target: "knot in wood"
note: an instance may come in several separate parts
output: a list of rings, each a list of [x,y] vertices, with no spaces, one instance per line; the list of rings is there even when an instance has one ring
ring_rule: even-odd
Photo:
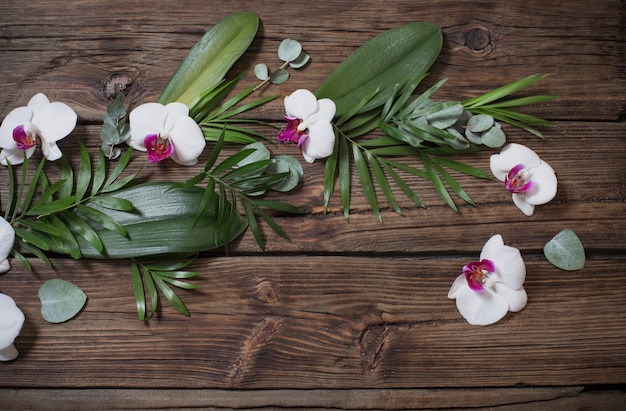
[[[488,30],[481,28],[473,28],[465,32],[464,37],[464,41],[466,46],[470,49],[476,51],[482,50],[486,48],[489,44],[491,40]]]
[[[266,280],[260,280],[254,287],[253,292],[254,298],[255,298],[265,303],[275,303],[279,301],[278,293],[274,285],[270,281]]]
[[[129,73],[113,73],[106,77],[103,82],[103,90],[105,97],[109,100],[115,99],[118,93],[123,92],[133,84],[133,76]]]

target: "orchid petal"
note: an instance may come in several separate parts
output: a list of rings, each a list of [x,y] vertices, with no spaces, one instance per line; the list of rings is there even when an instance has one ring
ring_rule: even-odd
[[[484,245],[481,252],[480,256],[480,260],[487,259],[493,261],[493,256],[497,254],[504,245],[504,240],[500,234],[496,234],[491,237]]]
[[[46,95],[42,93],[38,93],[32,97],[27,105],[27,107],[33,111],[39,110],[40,109],[50,104],[50,101]]]
[[[336,105],[332,100],[325,98],[317,101],[318,107],[317,111],[310,116],[307,120],[311,124],[313,124],[321,121],[330,123],[333,119],[335,115],[336,109]]]
[[[163,126],[164,131],[167,133],[173,129],[177,119],[179,116],[186,117],[189,115],[189,110],[188,106],[182,103],[178,102],[173,102],[166,105],[165,107],[168,113]]]
[[[194,165],[198,163],[198,158],[204,150],[206,143],[202,132],[199,126],[191,117],[185,116],[178,116],[170,133],[170,140],[174,146],[174,151],[171,156],[174,161],[182,165]]]
[[[531,149],[523,145],[515,143],[511,143],[504,147],[500,153],[499,162],[500,168],[503,169],[509,170],[518,164],[524,164],[526,169],[537,167],[540,165],[541,161],[540,157]]]
[[[488,289],[478,292],[473,291],[468,287],[460,288],[457,294],[456,303],[458,309],[462,316],[472,325],[487,325],[492,324],[503,318],[506,314],[509,308],[509,304],[505,298]]]
[[[139,106],[132,111],[129,116],[129,120],[131,124],[131,136],[127,141],[130,146],[139,151],[146,151],[144,144],[145,137],[152,134],[161,134],[168,115],[167,109],[162,105],[158,103],[146,103]]]
[[[503,182],[504,182],[509,170],[510,169],[505,169],[501,167],[500,162],[500,154],[493,154],[490,158],[490,168],[494,177]]]
[[[25,320],[24,314],[17,306],[14,301],[10,296],[0,293],[0,361],[7,361],[15,359],[17,357],[18,353],[13,344],[15,339],[19,334]]]
[[[461,274],[456,278],[451,287],[448,294],[448,298],[452,299],[457,298],[460,289],[464,287],[467,287],[467,281],[465,275]]]
[[[309,137],[300,146],[303,155],[306,161],[310,163],[314,162],[315,159],[325,158],[331,155],[334,148],[335,136],[331,122],[318,122],[309,126]]]
[[[525,280],[526,272],[526,267],[520,252],[517,248],[504,245],[487,247],[489,241],[481,254],[481,259],[485,258],[493,261],[495,268],[495,274],[497,275],[498,281],[514,289],[521,288]]]
[[[497,294],[501,296],[507,301],[508,305],[508,310],[513,312],[517,312],[522,310],[526,306],[527,302],[527,294],[524,288],[514,289],[500,283],[496,283],[493,289]]]
[[[0,152],[0,164],[5,165],[9,163],[13,165],[18,165],[23,163],[24,157],[29,158],[33,155],[36,150],[36,145],[26,150],[22,150],[17,148],[9,149],[8,148],[4,149]]]
[[[24,125],[30,122],[33,116],[33,111],[27,107],[19,107],[12,110],[4,119],[0,127],[0,148],[9,149],[18,148],[13,138],[13,130],[20,125]]]
[[[512,193],[512,199],[515,205],[527,216],[532,216],[534,213],[535,206],[527,202],[525,193],[516,194],[518,193]]]
[[[0,218],[0,273],[8,271],[10,268],[10,266],[7,259],[10,253],[13,248],[15,237],[15,232],[12,226],[8,221],[1,217]]]
[[[47,141],[42,141],[41,144],[41,148],[43,153],[47,160],[52,161],[58,160],[58,159],[62,157],[62,153],[60,149],[58,148],[57,144],[53,142],[51,143],[45,142]]]
[[[302,119],[306,119],[318,110],[318,102],[314,94],[308,90],[304,89],[298,89],[284,99],[284,104],[287,115]]]
[[[545,204],[552,200],[555,196],[557,191],[557,179],[554,171],[550,165],[542,161],[540,166],[533,170],[533,177],[532,175],[533,186],[525,193],[525,198],[528,203],[534,205],[538,205]]]
[[[65,104],[60,102],[54,102],[35,110],[32,122],[36,126],[39,135],[41,139],[49,143],[53,143],[65,137],[71,133],[75,127],[77,122],[77,115],[72,108]]]

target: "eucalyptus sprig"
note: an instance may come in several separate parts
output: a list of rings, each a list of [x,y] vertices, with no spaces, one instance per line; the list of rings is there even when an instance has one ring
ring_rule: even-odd
[[[530,86],[546,76],[539,74],[530,76],[473,99],[462,101],[436,101],[431,98],[446,81],[440,81],[421,94],[414,94],[441,50],[441,31],[436,25],[418,22],[399,27],[379,35],[359,48],[336,68],[316,92],[317,96],[332,98],[338,106],[334,123],[336,137],[334,153],[326,160],[324,183],[324,207],[326,211],[338,179],[342,206],[345,217],[349,219],[351,188],[351,172],[355,169],[365,196],[372,210],[380,221],[382,217],[375,187],[379,188],[393,210],[403,214],[392,190],[394,184],[414,203],[420,207],[424,205],[403,175],[416,176],[429,181],[451,209],[458,210],[451,193],[470,204],[475,203],[454,177],[450,170],[483,179],[491,178],[489,174],[479,169],[445,157],[501,146],[507,139],[498,120],[541,135],[532,125],[551,126],[552,122],[516,111],[513,107],[548,101],[556,96],[534,96],[502,101],[501,99]],[[398,160],[403,157],[420,159],[424,169],[412,167]],[[371,138],[369,134],[377,130],[383,132],[385,137]]]
[[[270,82],[277,85],[285,83],[289,77],[288,67],[295,69],[303,68],[310,60],[310,55],[303,51],[301,43],[296,40],[290,39],[284,39],[280,44],[278,50],[278,57],[283,63],[278,69],[270,73],[269,67],[264,63],[260,63],[255,66],[254,71],[258,79],[262,81],[259,85],[255,86],[255,90]]]
[[[128,140],[130,136],[130,127],[127,116],[127,111],[124,104],[125,96],[123,92],[119,92],[114,100],[109,103],[103,118],[103,124],[100,131],[100,137],[102,141],[101,149],[105,155],[109,160],[116,159],[121,155],[122,150],[116,146]]]

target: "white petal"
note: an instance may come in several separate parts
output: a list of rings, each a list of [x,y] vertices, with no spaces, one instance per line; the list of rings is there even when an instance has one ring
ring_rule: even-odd
[[[453,299],[457,298],[458,293],[461,288],[465,287],[469,287],[467,281],[467,280],[464,274],[461,274],[456,278],[451,287],[448,294],[448,298]]]
[[[18,165],[23,163],[24,159],[24,154],[26,154],[26,157],[29,158],[33,155],[36,150],[36,145],[26,150],[22,150],[17,148],[9,149],[3,149],[0,153],[0,164],[5,165],[9,162],[13,165]]]
[[[529,148],[523,145],[515,143],[511,143],[504,147],[500,154],[499,161],[499,167],[508,171],[515,166],[519,164],[524,164],[525,168],[531,168],[538,167],[542,161],[535,152]]]
[[[174,146],[174,151],[171,157],[174,161],[182,165],[194,165],[198,163],[198,158],[202,153],[206,145],[206,141],[200,128],[196,122],[191,118],[187,116],[178,116],[173,128],[170,133],[170,140]]]
[[[34,111],[50,104],[50,101],[46,95],[42,93],[38,93],[31,98],[27,106],[30,109]]]
[[[167,133],[173,129],[177,119],[180,116],[187,117],[189,113],[189,109],[187,105],[179,102],[173,102],[166,105],[165,107],[168,113],[168,114],[163,127]]]
[[[309,126],[309,136],[300,147],[303,155],[307,162],[312,163],[316,159],[326,158],[332,154],[334,148],[335,136],[331,122],[318,122]]]
[[[40,137],[44,140],[50,143],[56,142],[70,134],[75,128],[77,120],[77,115],[71,107],[63,103],[58,102],[54,102],[34,110],[34,115],[32,121],[40,132]]]
[[[532,181],[533,183],[530,189],[525,193],[526,200],[529,204],[538,205],[545,204],[552,200],[555,196],[557,191],[557,179],[554,171],[550,165],[542,161],[540,166],[533,170]]]
[[[16,359],[19,354],[16,348],[15,348],[13,344],[10,345],[2,349],[0,349],[0,361],[10,361]]]
[[[308,123],[313,124],[317,122],[331,122],[335,116],[336,108],[336,104],[330,99],[327,98],[318,100],[318,110],[310,116],[307,120]]]
[[[527,294],[523,288],[516,289],[510,288],[503,284],[497,283],[494,286],[494,291],[499,295],[503,297],[507,302],[509,306],[508,310],[513,312],[517,312],[521,310],[526,306],[527,302]]]
[[[22,328],[25,318],[21,310],[16,306],[15,302],[10,296],[0,293],[0,330],[3,330],[0,334],[0,360],[4,361],[14,359],[17,354],[11,347]]]
[[[525,193],[518,194],[514,193],[512,195],[512,199],[515,205],[527,216],[532,216],[534,213],[535,206],[527,202]]]
[[[502,237],[499,233],[491,237],[484,245],[481,252],[480,256],[480,260],[487,259],[491,260],[493,255],[497,255],[502,247],[504,247],[504,242]]]
[[[525,280],[526,273],[526,269],[524,261],[519,250],[513,247],[503,245],[499,247],[493,247],[487,250],[483,249],[481,255],[481,259],[485,258],[491,260],[495,265],[498,282],[502,283],[514,289],[521,288]]]
[[[129,119],[131,136],[127,141],[129,145],[138,150],[142,151],[146,151],[144,144],[145,137],[152,134],[161,134],[168,115],[167,109],[162,105],[158,103],[147,103],[139,106],[130,112]]]
[[[44,141],[42,141],[41,148],[43,153],[47,160],[52,161],[58,160],[62,157],[62,153],[61,151],[56,144],[57,143],[48,143]]]
[[[475,292],[468,287],[460,289],[457,295],[456,302],[457,307],[462,316],[472,325],[487,325],[495,323],[506,315],[509,305],[505,298],[488,289],[479,292]]]
[[[302,119],[306,119],[318,110],[318,103],[314,94],[308,90],[304,89],[300,89],[295,91],[284,99],[285,110],[287,115],[296,117]]]
[[[0,272],[6,272],[10,267],[7,259],[13,247],[15,238],[15,232],[13,228],[10,223],[6,220],[0,216]]]
[[[13,139],[13,131],[17,126],[26,124],[30,122],[33,116],[33,111],[27,107],[18,107],[10,112],[5,118],[0,126],[0,148],[7,148],[12,149],[18,147]]]
[[[503,182],[505,181],[505,178],[509,170],[510,169],[501,168],[500,161],[500,155],[498,154],[493,154],[490,158],[490,167],[493,175],[499,180]]]

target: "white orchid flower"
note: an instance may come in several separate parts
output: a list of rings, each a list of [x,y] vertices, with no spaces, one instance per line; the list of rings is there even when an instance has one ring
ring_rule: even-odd
[[[17,306],[14,300],[8,295],[0,293],[0,361],[9,361],[14,359],[18,356],[18,352],[14,345],[14,339],[18,336],[25,321],[25,317],[22,311]]]
[[[525,215],[530,216],[534,214],[535,206],[548,203],[555,197],[557,190],[557,179],[554,171],[550,165],[541,159],[532,149],[519,144],[513,143],[504,147],[500,154],[493,154],[490,159],[490,167],[494,176],[505,183],[506,188],[512,193],[513,202]]]
[[[63,155],[55,143],[70,134],[76,126],[77,115],[72,108],[61,102],[50,102],[45,94],[39,93],[32,97],[27,106],[18,107],[10,112],[4,119],[0,128],[0,163],[6,166],[9,162],[14,165],[24,162],[24,153],[28,159],[34,154],[38,142],[46,159],[53,161],[58,159]]]
[[[10,223],[6,220],[0,216],[0,273],[3,273],[9,271],[11,267],[8,261],[8,257],[13,247],[15,238],[15,232],[13,228]]]
[[[147,103],[139,106],[132,111],[129,116],[131,136],[128,141],[129,145],[137,150],[147,152],[149,162],[159,162],[169,157],[179,164],[189,166],[197,164],[198,158],[204,150],[206,142],[199,126],[189,115],[189,109],[187,105],[177,102],[164,105],[157,103]]]
[[[313,93],[305,89],[298,89],[284,99],[286,115],[284,119],[288,122],[286,129],[279,133],[277,137],[278,141],[291,141],[297,143],[302,152],[304,159],[311,164],[317,159],[325,158],[331,155],[334,149],[335,135],[331,122],[336,112],[335,102],[327,98],[318,100]]]
[[[463,273],[456,278],[448,294],[448,298],[455,299],[457,307],[462,316],[472,325],[487,325],[495,323],[504,317],[508,311],[517,312],[524,308],[527,302],[527,295],[523,287],[526,274],[525,264],[518,249],[504,245],[501,235],[493,235],[485,244],[480,255],[480,261],[467,263],[463,269]]]

